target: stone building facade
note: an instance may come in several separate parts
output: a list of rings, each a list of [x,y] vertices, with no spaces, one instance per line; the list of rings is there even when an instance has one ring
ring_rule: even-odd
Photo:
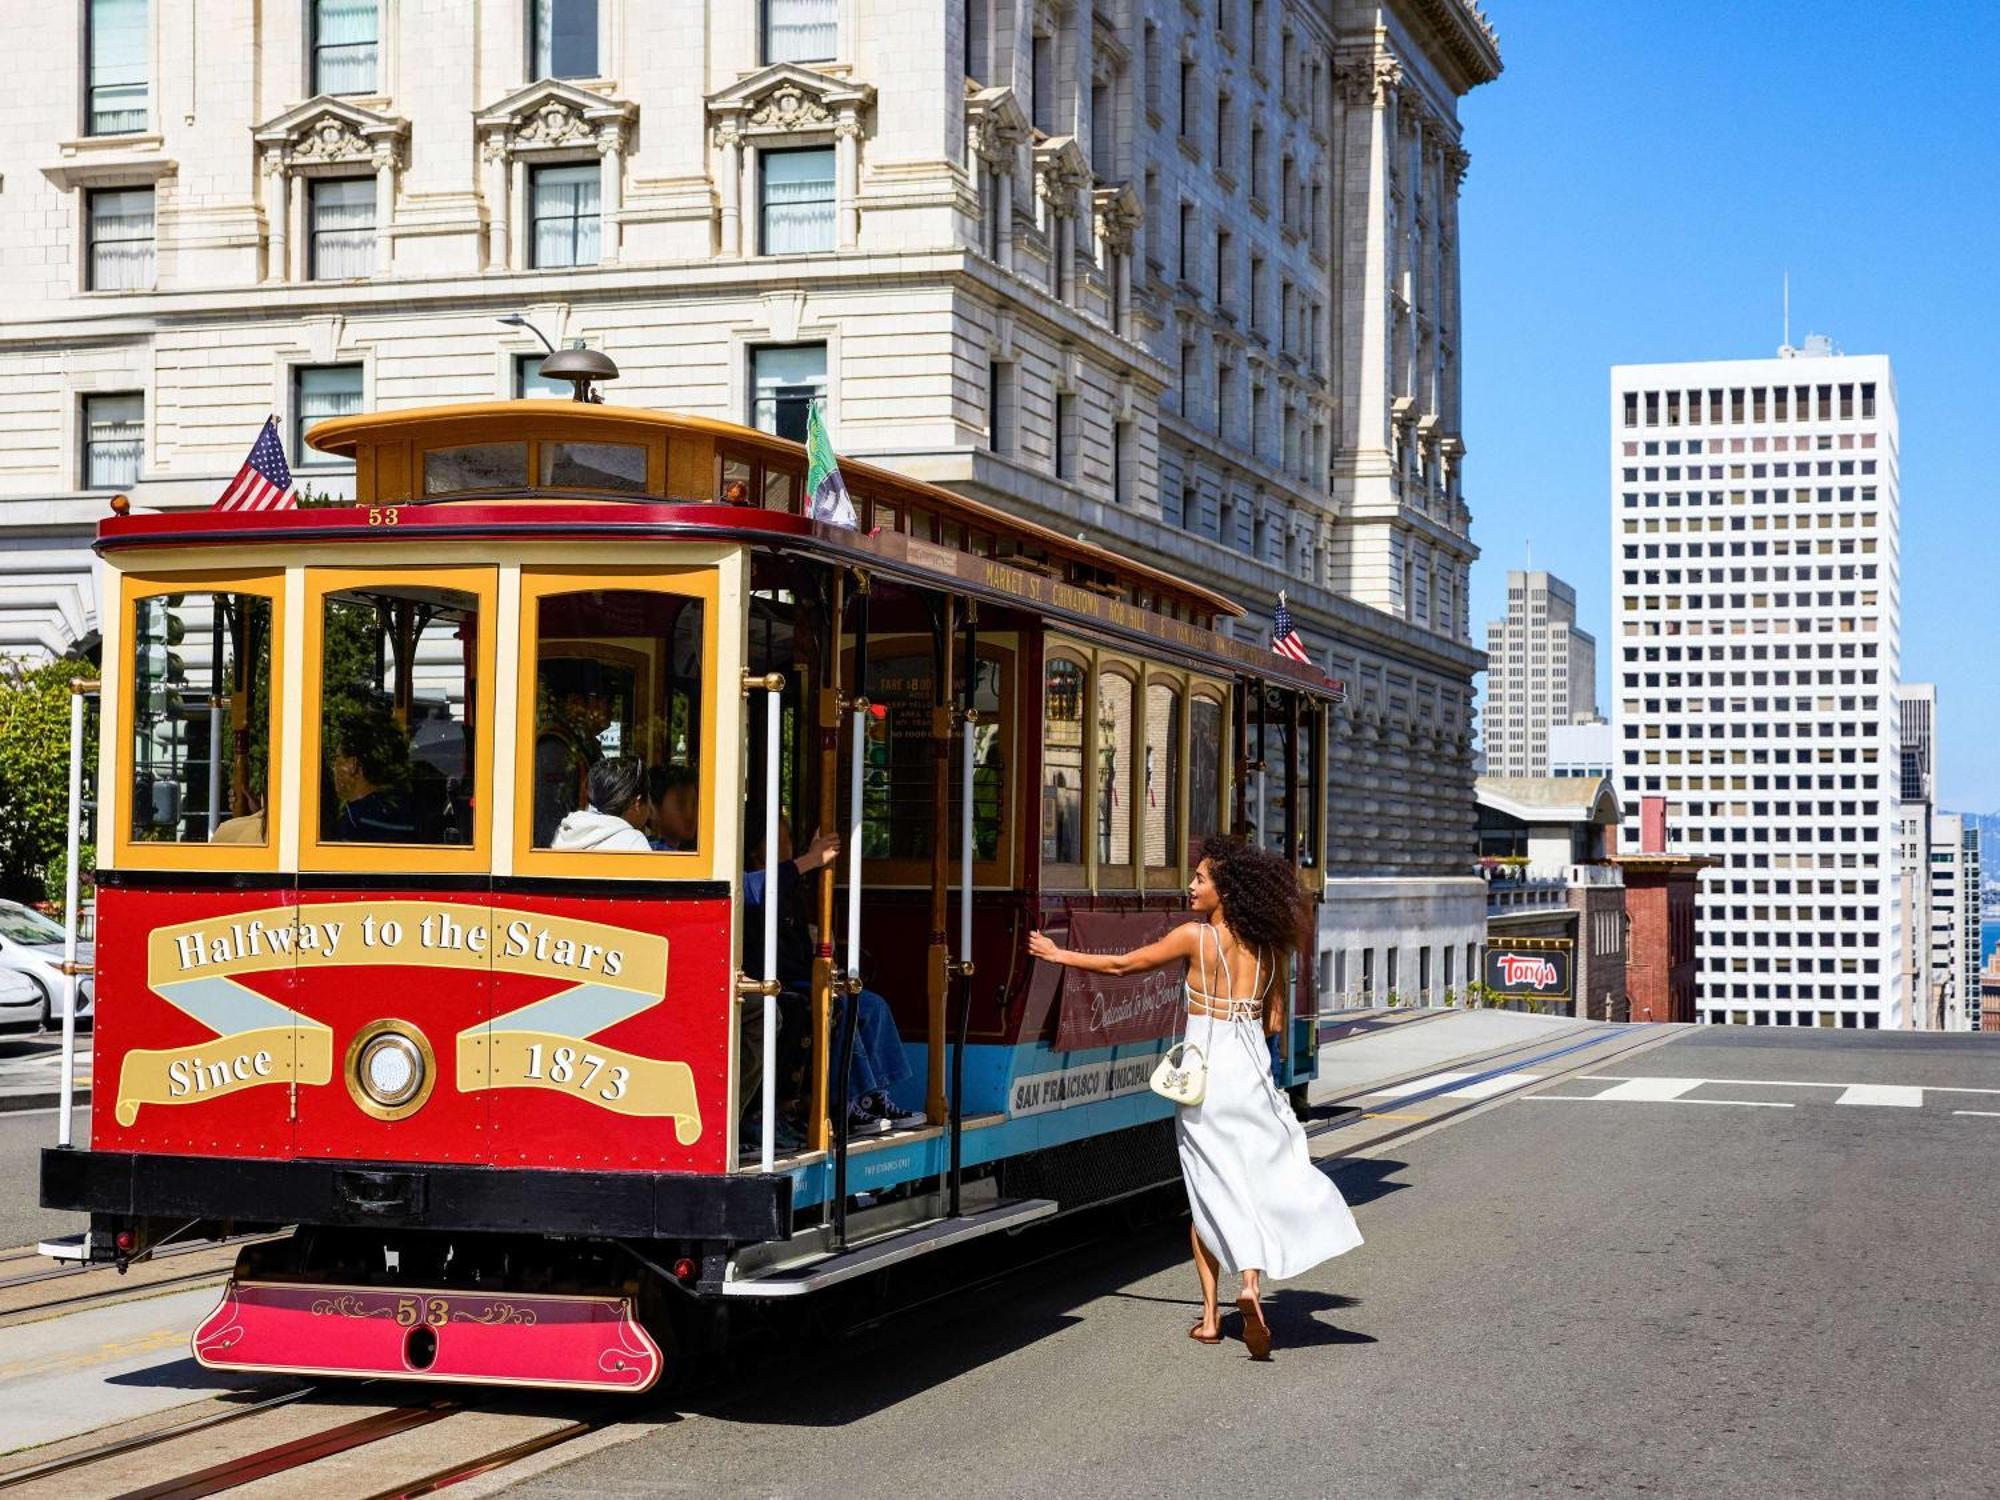
[[[208,504],[274,411],[303,485],[337,496],[352,479],[301,442],[313,420],[348,410],[536,394],[542,341],[586,340],[619,363],[617,400],[786,428],[821,398],[839,447],[1184,571],[1246,603],[1256,632],[1283,588],[1308,644],[1350,691],[1330,751],[1333,842],[1321,970],[1331,980],[1336,952],[1476,943],[1484,914],[1471,852],[1469,521],[1461,470],[1457,97],[1500,71],[1493,31],[1465,0],[719,0],[660,9],[631,0],[509,0],[477,7],[355,0],[69,0],[0,18],[17,69],[44,84],[0,125],[0,253],[11,291],[0,325],[0,650],[61,653],[96,630],[87,537],[112,490],[146,509]]]

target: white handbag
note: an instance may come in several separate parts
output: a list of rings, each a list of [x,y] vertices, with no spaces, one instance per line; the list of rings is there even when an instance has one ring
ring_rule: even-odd
[[[1149,1081],[1150,1090],[1182,1106],[1198,1106],[1205,1097],[1208,1070],[1206,1058],[1199,1045],[1184,1039],[1177,1042],[1162,1056]]]

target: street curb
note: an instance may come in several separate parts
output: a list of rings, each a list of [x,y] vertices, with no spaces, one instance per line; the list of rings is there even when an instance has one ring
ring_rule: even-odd
[[[0,1095],[0,1115],[56,1107],[62,1103],[62,1096],[60,1092]],[[89,1105],[91,1098],[91,1091],[88,1087],[75,1090],[71,1097],[79,1107]]]

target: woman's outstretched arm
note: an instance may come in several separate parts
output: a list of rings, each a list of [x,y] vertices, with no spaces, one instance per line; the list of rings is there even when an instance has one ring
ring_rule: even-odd
[[[1187,922],[1177,926],[1156,942],[1122,954],[1089,954],[1064,949],[1040,931],[1028,936],[1028,952],[1033,958],[1096,973],[1118,976],[1149,972],[1193,957],[1196,950],[1196,933],[1199,923]]]

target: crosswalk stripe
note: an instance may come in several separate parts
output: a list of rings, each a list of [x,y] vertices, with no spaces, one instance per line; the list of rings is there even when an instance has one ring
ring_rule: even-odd
[[[1475,1075],[1462,1072],[1443,1072],[1375,1091],[1366,1097],[1394,1099],[1429,1091],[1448,1083],[1455,1083]]]
[[[1924,1089],[1916,1086],[1874,1084],[1849,1084],[1834,1103],[1844,1105],[1879,1106],[1910,1108],[1922,1108]]]
[[[1474,1099],[1481,1099],[1495,1096],[1539,1079],[1542,1075],[1533,1073],[1513,1072],[1482,1080],[1449,1091],[1446,1097]]]
[[[1700,1085],[1704,1080],[1697,1078],[1642,1077],[1626,1080],[1593,1097],[1602,1100],[1619,1100],[1663,1102],[1677,1099]]]

